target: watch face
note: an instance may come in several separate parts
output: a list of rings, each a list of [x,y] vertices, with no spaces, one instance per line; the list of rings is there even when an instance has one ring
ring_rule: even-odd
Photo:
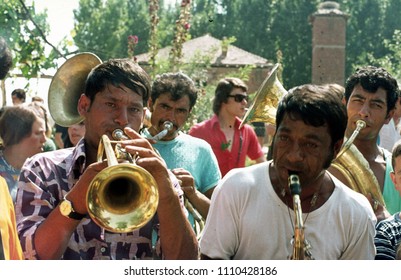
[[[72,207],[70,202],[66,200],[63,200],[60,205],[60,210],[61,214],[67,217],[68,217],[68,216],[72,211]]]

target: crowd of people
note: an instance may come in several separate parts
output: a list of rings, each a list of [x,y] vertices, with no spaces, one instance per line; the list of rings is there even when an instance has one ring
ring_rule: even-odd
[[[401,258],[401,143],[398,129],[401,94],[396,79],[382,67],[367,66],[356,70],[347,80],[344,87],[333,84],[318,85],[306,84],[289,89],[279,102],[274,129],[265,125],[263,134],[260,125],[240,124],[250,104],[247,85],[243,80],[227,76],[216,83],[212,117],[192,126],[186,133],[183,129],[197,102],[199,89],[191,78],[183,72],[170,72],[157,75],[153,80],[132,58],[109,59],[90,69],[86,79],[84,92],[80,94],[76,109],[83,120],[68,127],[51,126],[50,116],[41,100],[26,101],[25,91],[13,91],[13,105],[2,108],[0,119],[0,259],[236,259],[274,259],[365,260]],[[156,209],[141,227],[130,229],[124,221],[118,220],[115,231],[102,227],[101,220],[112,220],[101,211],[98,218],[93,217],[88,205],[87,194],[93,183],[100,175],[112,177],[106,160],[99,159],[99,152],[105,137],[112,139],[116,129],[121,129],[125,136],[114,145],[126,156],[121,161],[131,161],[151,176],[157,191]],[[352,142],[360,159],[374,176],[384,203],[378,203],[369,189],[362,193],[353,189],[345,175],[331,166],[362,119],[365,125]],[[4,40],[0,38],[0,78],[5,79],[13,58]],[[267,157],[260,137],[271,128],[272,136]],[[388,139],[382,131],[390,123],[399,136]],[[109,201],[115,207],[127,201],[119,196],[117,201]],[[109,186],[122,191],[121,180]],[[361,176],[358,170],[348,170],[356,176]],[[108,190],[105,196],[117,194]]]

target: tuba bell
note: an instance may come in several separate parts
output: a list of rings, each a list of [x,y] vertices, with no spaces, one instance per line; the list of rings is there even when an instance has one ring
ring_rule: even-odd
[[[97,174],[91,182],[86,195],[87,206],[89,215],[94,222],[105,230],[118,233],[130,232],[143,226],[154,216],[158,205],[158,191],[156,182],[149,172],[136,164],[136,158],[134,158],[121,147],[121,141],[128,139],[121,130],[115,130],[112,135],[113,141],[106,134],[101,137],[98,148],[97,161],[103,161],[104,153],[109,166]],[[79,115],[77,107],[80,96],[84,92],[86,79],[91,70],[102,62],[97,56],[91,53],[80,53],[69,59],[58,69],[51,82],[48,94],[49,111],[55,122],[62,126],[68,126],[80,122],[83,118]],[[112,145],[114,143],[114,151]]]
[[[254,100],[252,104],[247,111],[242,121],[241,120],[240,128],[247,122],[262,122],[269,123],[274,125],[278,104],[281,99],[287,92],[282,85],[277,76],[277,72],[280,65],[279,63],[276,63],[272,69],[270,73],[261,85],[256,93]]]
[[[48,101],[49,111],[52,117],[57,124],[67,127],[73,124],[80,123],[83,119],[78,112],[77,106],[80,96],[85,90],[85,82],[90,70],[103,62],[95,54],[89,53],[80,53],[66,60],[57,71],[51,81],[48,93]]]

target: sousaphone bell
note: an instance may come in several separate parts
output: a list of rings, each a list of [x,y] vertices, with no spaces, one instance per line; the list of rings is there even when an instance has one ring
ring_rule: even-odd
[[[55,122],[61,126],[67,127],[82,121],[83,117],[79,115],[77,107],[80,96],[85,90],[85,84],[87,76],[94,67],[102,63],[101,59],[92,53],[80,53],[66,60],[58,70],[52,79],[48,93],[48,104],[50,113]]]
[[[277,76],[277,71],[280,65],[279,63],[276,63],[272,69],[270,73],[261,85],[258,90],[255,96],[254,100],[252,104],[247,111],[240,125],[240,129],[246,122],[262,122],[266,123],[275,124],[276,113],[278,104],[281,99],[287,92],[282,85],[279,80]]]

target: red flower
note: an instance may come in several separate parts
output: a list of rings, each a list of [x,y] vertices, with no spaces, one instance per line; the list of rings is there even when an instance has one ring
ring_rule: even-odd
[[[132,35],[128,36],[129,43],[130,42],[134,44],[137,44],[139,40],[138,38],[139,37],[135,35]]]

